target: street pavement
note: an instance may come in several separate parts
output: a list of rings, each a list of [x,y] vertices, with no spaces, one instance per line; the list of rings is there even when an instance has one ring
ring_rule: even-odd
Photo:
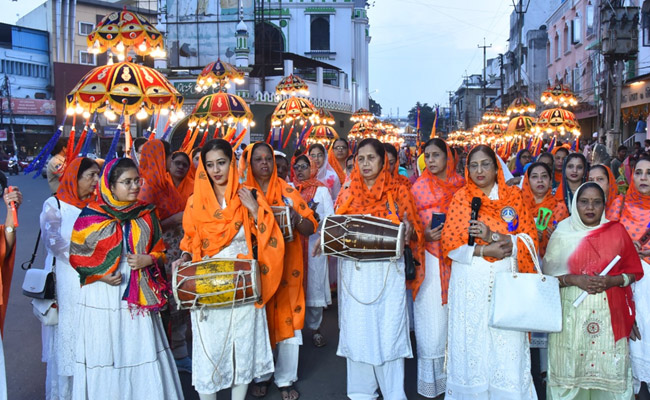
[[[33,314],[29,298],[22,295],[21,287],[25,273],[19,266],[30,259],[39,230],[39,216],[44,201],[49,195],[49,188],[46,180],[40,177],[34,179],[30,176],[8,176],[10,185],[19,187],[23,194],[23,203],[19,211],[16,262],[4,330],[3,340],[6,365],[8,396],[9,400],[31,400],[44,399],[45,387],[45,364],[41,362],[41,326]],[[303,344],[300,351],[299,380],[295,385],[304,400],[346,400],[346,364],[344,358],[336,356],[338,336],[336,303],[325,311],[323,324],[321,331],[329,343],[324,348],[316,348],[311,341],[311,332],[304,331]],[[407,359],[406,364],[406,392],[408,399],[424,399],[416,394],[416,359]],[[199,399],[191,384],[191,375],[187,373],[179,373],[186,399]],[[33,267],[40,268],[44,265],[45,253],[42,242]],[[265,399],[282,399],[275,386],[271,386]],[[230,399],[229,390],[218,393],[218,399]],[[0,215],[0,221],[4,221],[5,211],[3,206]],[[247,399],[256,399],[248,394]],[[415,354],[415,340],[413,346]]]

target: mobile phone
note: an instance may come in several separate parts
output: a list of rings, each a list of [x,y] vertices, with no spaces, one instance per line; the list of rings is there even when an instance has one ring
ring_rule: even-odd
[[[434,229],[443,224],[446,220],[446,214],[444,213],[439,213],[436,212],[432,213],[431,225],[431,229]]]

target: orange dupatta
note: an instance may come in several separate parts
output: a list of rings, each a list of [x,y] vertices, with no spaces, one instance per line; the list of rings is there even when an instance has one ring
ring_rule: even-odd
[[[612,205],[612,218],[623,224],[633,241],[639,241],[643,235],[650,227],[650,195],[644,195],[639,192],[632,179],[627,192],[625,196],[617,196]],[[642,246],[642,250],[646,250],[650,249],[650,241]],[[650,257],[644,257],[643,260],[650,265]]]
[[[285,243],[284,265],[281,283],[274,296],[269,300],[269,304],[266,309],[270,340],[272,345],[295,336],[295,330],[303,329],[305,313],[305,297],[303,283],[303,274],[304,268],[300,233],[294,232],[296,237],[293,241]],[[240,173],[245,185],[258,190],[258,197],[263,196],[271,206],[285,206],[285,199],[300,216],[313,222],[314,233],[318,226],[311,210],[301,196],[300,193],[283,180],[277,177],[277,168],[273,157],[273,171],[265,194],[254,177],[251,168],[251,159],[254,142],[245,149],[240,159]],[[266,143],[260,144],[266,146],[273,155],[273,149]]]
[[[606,205],[605,212],[607,220],[614,220],[618,218],[609,218],[611,217],[615,217],[617,210],[613,206],[616,199],[623,196],[618,194],[618,185],[611,169],[609,166],[601,164],[597,164],[601,167],[605,168],[608,176],[608,191],[606,194]]]
[[[490,200],[474,182],[469,178],[468,165],[466,165],[465,173],[466,185],[456,192],[449,207],[449,212],[442,233],[442,247],[443,255],[451,265],[448,253],[468,243],[469,235],[468,231],[471,214],[471,204],[473,197],[479,197],[482,203],[479,213],[479,220],[483,222],[494,232],[505,234],[527,233],[537,246],[537,235],[534,220],[525,205],[519,189],[506,185],[501,164],[497,162],[497,170],[498,200]],[[518,246],[517,260],[520,272],[534,272],[534,265],[530,253],[524,244],[520,242]],[[489,244],[476,237],[476,245],[484,245]],[[484,257],[489,262],[499,261],[491,257]],[[511,219],[511,230],[505,219]]]
[[[197,168],[194,164],[190,157],[190,164],[188,173],[186,176],[177,188],[177,190],[183,198],[185,203],[193,193],[194,189],[194,185]]]
[[[61,178],[59,186],[57,190],[56,196],[59,200],[76,207],[82,209],[92,202],[96,200],[96,192],[86,200],[79,199],[78,194],[78,173],[83,157],[77,157],[67,166]]]
[[[394,181],[389,168],[388,157],[385,155],[383,168],[372,187],[368,188],[362,177],[357,163],[355,163],[354,168],[350,175],[348,187],[341,190],[335,205],[336,214],[368,214],[381,218],[385,218],[396,224],[400,224],[405,218],[411,222],[416,234],[415,238],[411,238],[410,243],[414,256],[420,264],[416,266],[416,278],[406,282],[407,288],[412,290],[414,300],[424,279],[425,274],[424,257],[424,232],[413,197],[409,188]]]
[[[333,147],[330,147],[328,151],[328,161],[329,163],[336,173],[342,186],[346,180],[346,175],[344,167],[341,166],[339,162],[335,157]],[[348,154],[345,159],[351,154],[350,150],[348,145]]]
[[[185,207],[185,203],[182,196],[176,188],[170,176],[166,170],[164,151],[164,147],[160,139],[153,139],[146,142],[141,148],[140,167],[140,174],[144,178],[145,183],[140,192],[138,199],[150,204],[155,205],[157,214],[161,222],[167,218],[179,212],[183,211]]]
[[[422,174],[413,185],[411,190],[423,229],[431,225],[432,213],[437,212],[447,214],[450,203],[455,192],[462,187],[465,183],[464,179],[455,171],[455,161],[448,145],[447,148],[447,161],[446,172],[447,180],[442,180],[433,174],[425,167]],[[449,281],[451,274],[451,265],[442,255],[440,241],[433,242],[425,242],[426,250],[439,259],[439,271],[441,282],[441,290],[442,304],[447,304]]]
[[[237,192],[243,186],[239,184],[236,163],[233,155],[229,170],[228,183],[225,195],[226,207],[222,208],[218,201],[209,178],[205,171],[202,160],[197,169],[197,177],[195,181],[194,193],[189,199],[183,215],[183,227],[185,234],[180,244],[181,249],[192,254],[192,261],[196,262],[206,257],[212,257],[228,247],[241,228],[243,227],[249,254],[238,254],[237,258],[252,259],[254,243],[258,246],[258,258],[262,286],[261,291],[262,297],[256,305],[259,309],[264,306],[274,294],[279,286],[282,273],[282,261],[284,254],[284,242],[280,239],[282,234],[276,222],[271,209],[263,198],[258,197],[259,208],[256,223],[253,217],[242,203]]]

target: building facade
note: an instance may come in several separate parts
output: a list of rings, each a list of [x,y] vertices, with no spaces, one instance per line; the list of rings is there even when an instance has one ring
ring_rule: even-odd
[[[487,108],[499,105],[498,99],[500,94],[500,80],[495,77],[495,73],[487,73],[489,71],[496,71],[498,63],[496,58],[488,61],[488,67],[486,71],[486,82],[485,89],[483,87],[483,79],[481,75],[476,74],[465,77],[462,84],[453,94],[451,98],[451,113],[456,119],[455,129],[462,130],[470,130],[482,120],[482,115]],[[486,101],[483,103],[484,93]],[[494,77],[491,82],[490,77]]]

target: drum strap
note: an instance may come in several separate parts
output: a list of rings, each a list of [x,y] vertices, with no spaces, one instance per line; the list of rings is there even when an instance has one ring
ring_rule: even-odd
[[[387,267],[386,273],[384,281],[383,286],[378,296],[373,300],[369,302],[365,302],[358,299],[351,291],[343,276],[341,269],[343,264],[339,262],[339,269],[338,274],[345,289],[355,301],[363,305],[371,305],[377,302],[382,297],[387,285],[388,276],[390,272],[390,270],[393,265],[393,263],[397,269],[397,262],[391,261]],[[355,268],[358,268],[358,262],[360,261],[355,261]]]
[[[388,194],[388,199],[389,211],[390,213],[388,217],[391,221],[399,225],[400,223],[399,216],[396,209],[394,200],[391,191],[390,191],[386,194]]]

